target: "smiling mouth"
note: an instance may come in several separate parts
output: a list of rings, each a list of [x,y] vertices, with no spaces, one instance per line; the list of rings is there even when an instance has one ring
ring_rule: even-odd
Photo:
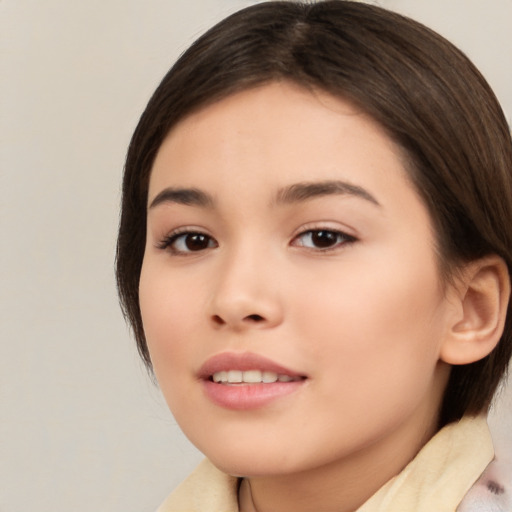
[[[198,376],[202,383],[206,397],[217,406],[234,411],[243,411],[256,410],[269,406],[275,401],[295,394],[301,389],[308,378],[305,374],[297,372],[261,355],[248,352],[241,353],[233,352],[223,352],[208,359],[198,371]]]
[[[305,377],[299,376],[293,376],[284,374],[280,374],[270,371],[254,370],[233,370],[219,371],[210,376],[209,380],[215,383],[229,385],[252,384],[270,384],[278,382],[284,383],[300,381],[305,379]]]

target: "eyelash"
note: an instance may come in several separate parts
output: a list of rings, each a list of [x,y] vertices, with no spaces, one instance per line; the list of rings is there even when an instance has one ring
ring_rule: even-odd
[[[173,232],[160,241],[157,246],[158,249],[170,251],[173,255],[188,255],[197,252],[201,252],[207,249],[214,248],[218,246],[215,240],[210,236],[205,233],[198,230],[183,228],[185,229],[180,229]],[[185,244],[187,237],[194,237],[192,236],[201,237],[207,240],[207,246],[204,248],[196,251],[188,249],[188,251],[176,248],[176,244],[182,239]],[[210,246],[213,241],[214,246]]]
[[[324,253],[337,250],[342,247],[353,243],[357,241],[355,237],[347,234],[339,230],[326,228],[319,228],[315,229],[308,229],[296,235],[292,241],[291,245],[305,248],[312,251]],[[310,242],[313,242],[315,236],[317,239],[317,245],[321,236],[326,236],[326,241],[330,242],[334,239],[336,240],[334,244],[326,247],[320,247],[316,246],[312,247],[308,247],[303,243],[294,243],[298,240],[302,238],[308,237]]]
[[[158,249],[170,251],[172,255],[185,256],[202,252],[206,250],[218,247],[218,244],[212,236],[198,230],[184,228],[176,231],[167,236],[156,245]],[[303,247],[309,251],[324,253],[336,250],[343,246],[351,244],[357,241],[356,238],[341,231],[333,229],[319,228],[315,229],[308,229],[301,232],[293,238],[290,245],[297,247]],[[188,248],[188,250],[176,248],[176,244],[181,241],[186,244],[188,237],[201,237],[206,245],[195,250]],[[319,238],[326,237],[325,239],[328,243],[334,239],[335,244],[322,247],[318,247]],[[304,240],[307,236],[313,246],[308,248]],[[316,244],[314,247],[314,237],[317,237]],[[302,242],[297,242],[302,239]]]

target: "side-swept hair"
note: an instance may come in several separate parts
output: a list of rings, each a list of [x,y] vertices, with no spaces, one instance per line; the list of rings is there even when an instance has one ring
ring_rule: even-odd
[[[151,364],[140,313],[138,289],[145,244],[148,183],[154,159],[165,137],[176,123],[194,111],[236,92],[274,81],[289,81],[306,88],[320,89],[351,102],[375,119],[402,150],[405,166],[416,189],[428,208],[433,222],[441,276],[447,281],[463,263],[491,254],[502,256],[511,272],[512,258],[512,144],[506,120],[490,87],[467,57],[442,37],[415,21],[375,6],[343,0],[331,0],[311,4],[290,1],[261,3],[237,12],[212,28],[195,42],[180,58],[164,78],[149,102],[135,131],[128,150],[123,185],[122,208],[117,249],[117,283],[123,310],[133,329],[141,356],[150,369]],[[472,364],[453,367],[441,411],[441,426],[466,414],[477,414],[487,409],[512,354],[512,326],[509,312],[501,341],[489,356]]]

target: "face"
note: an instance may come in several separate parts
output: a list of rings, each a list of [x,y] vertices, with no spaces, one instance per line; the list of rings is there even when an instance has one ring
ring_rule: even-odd
[[[428,213],[407,178],[398,150],[379,126],[349,103],[320,92],[312,93],[284,82],[235,94],[186,118],[171,131],[159,150],[150,179],[148,203],[148,232],[140,284],[140,303],[145,333],[156,375],[174,417],[192,442],[223,470],[236,475],[278,475],[365,460],[410,459],[433,430],[448,371],[438,356],[448,330],[452,304],[439,279],[432,229]]]

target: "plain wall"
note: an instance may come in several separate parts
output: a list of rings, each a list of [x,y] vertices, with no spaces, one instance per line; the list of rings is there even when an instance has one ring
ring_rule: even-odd
[[[201,457],[178,430],[159,393],[144,371],[118,307],[113,270],[114,253],[123,160],[130,136],[149,96],[176,57],[205,29],[230,12],[255,2],[240,0],[4,0],[0,2],[1,107],[0,124],[0,230],[3,248],[0,252],[0,402],[0,512],[86,512],[151,512]],[[512,0],[384,0],[376,2],[414,17],[442,33],[468,53],[490,81],[508,114],[512,113]]]

